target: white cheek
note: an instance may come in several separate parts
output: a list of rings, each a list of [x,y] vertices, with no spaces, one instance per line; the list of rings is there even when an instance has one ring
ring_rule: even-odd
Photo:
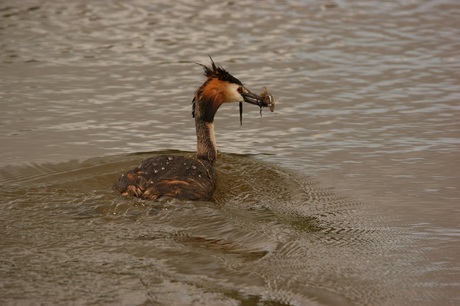
[[[243,102],[244,100],[244,99],[240,93],[238,91],[238,87],[239,89],[240,85],[234,84],[230,84],[227,88],[227,89],[224,102]]]

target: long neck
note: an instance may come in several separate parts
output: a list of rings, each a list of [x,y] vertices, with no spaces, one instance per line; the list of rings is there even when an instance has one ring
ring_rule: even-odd
[[[216,158],[217,154],[215,139],[214,128],[214,122],[207,122],[199,118],[195,118],[196,131],[197,137],[197,158],[204,159],[212,163],[213,163]]]
[[[222,95],[218,89],[215,89],[212,81],[208,80],[196,91],[193,101],[192,113],[195,120],[197,139],[197,157],[213,163],[217,155],[214,130],[214,116],[220,106],[223,102]]]

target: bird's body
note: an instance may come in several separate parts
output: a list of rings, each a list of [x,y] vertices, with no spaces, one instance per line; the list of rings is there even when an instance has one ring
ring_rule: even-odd
[[[195,123],[197,138],[197,153],[195,157],[173,156],[159,156],[150,158],[143,161],[134,169],[123,174],[113,186],[113,190],[118,190],[121,194],[134,196],[144,199],[156,200],[163,197],[168,197],[191,200],[210,200],[216,187],[216,175],[213,165],[217,154],[214,131],[214,116],[221,104],[228,102],[246,102],[260,106],[267,106],[261,97],[253,94],[244,87],[241,82],[221,67],[215,64],[211,59],[211,67],[203,66],[207,79],[203,85],[197,89],[193,101],[192,114],[195,119]]]
[[[213,194],[216,186],[216,175],[212,164],[205,160],[196,158],[192,158],[181,156],[173,156],[163,155],[147,159],[139,163],[138,167],[122,175],[119,179],[114,187],[125,195],[129,195],[139,197],[145,199],[155,200],[162,197],[169,197],[181,199],[196,200],[210,200]]]

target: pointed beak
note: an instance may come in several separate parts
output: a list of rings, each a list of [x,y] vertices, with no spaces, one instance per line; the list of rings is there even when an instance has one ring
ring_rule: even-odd
[[[240,94],[243,96],[245,102],[256,105],[260,107],[265,107],[269,106],[260,95],[257,95],[251,92],[245,88],[247,92],[244,92]]]

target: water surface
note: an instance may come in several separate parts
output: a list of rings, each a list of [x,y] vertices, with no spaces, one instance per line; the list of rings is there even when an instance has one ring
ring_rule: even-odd
[[[49,2],[5,0],[0,6],[0,158],[0,254],[0,301],[4,304],[113,304],[306,305],[458,304],[459,300],[460,255],[458,154],[460,150],[459,93],[460,5],[455,1],[291,1],[284,3],[156,1]],[[256,93],[267,85],[280,101],[274,114],[246,105],[243,126],[239,126],[238,105],[224,105],[216,116],[216,137],[221,154],[216,164],[219,177],[218,188],[212,202],[149,202],[123,198],[109,190],[119,174],[146,157],[161,153],[190,155],[196,149],[190,103],[195,89],[203,82],[202,69],[190,61],[207,64],[209,54]]]

